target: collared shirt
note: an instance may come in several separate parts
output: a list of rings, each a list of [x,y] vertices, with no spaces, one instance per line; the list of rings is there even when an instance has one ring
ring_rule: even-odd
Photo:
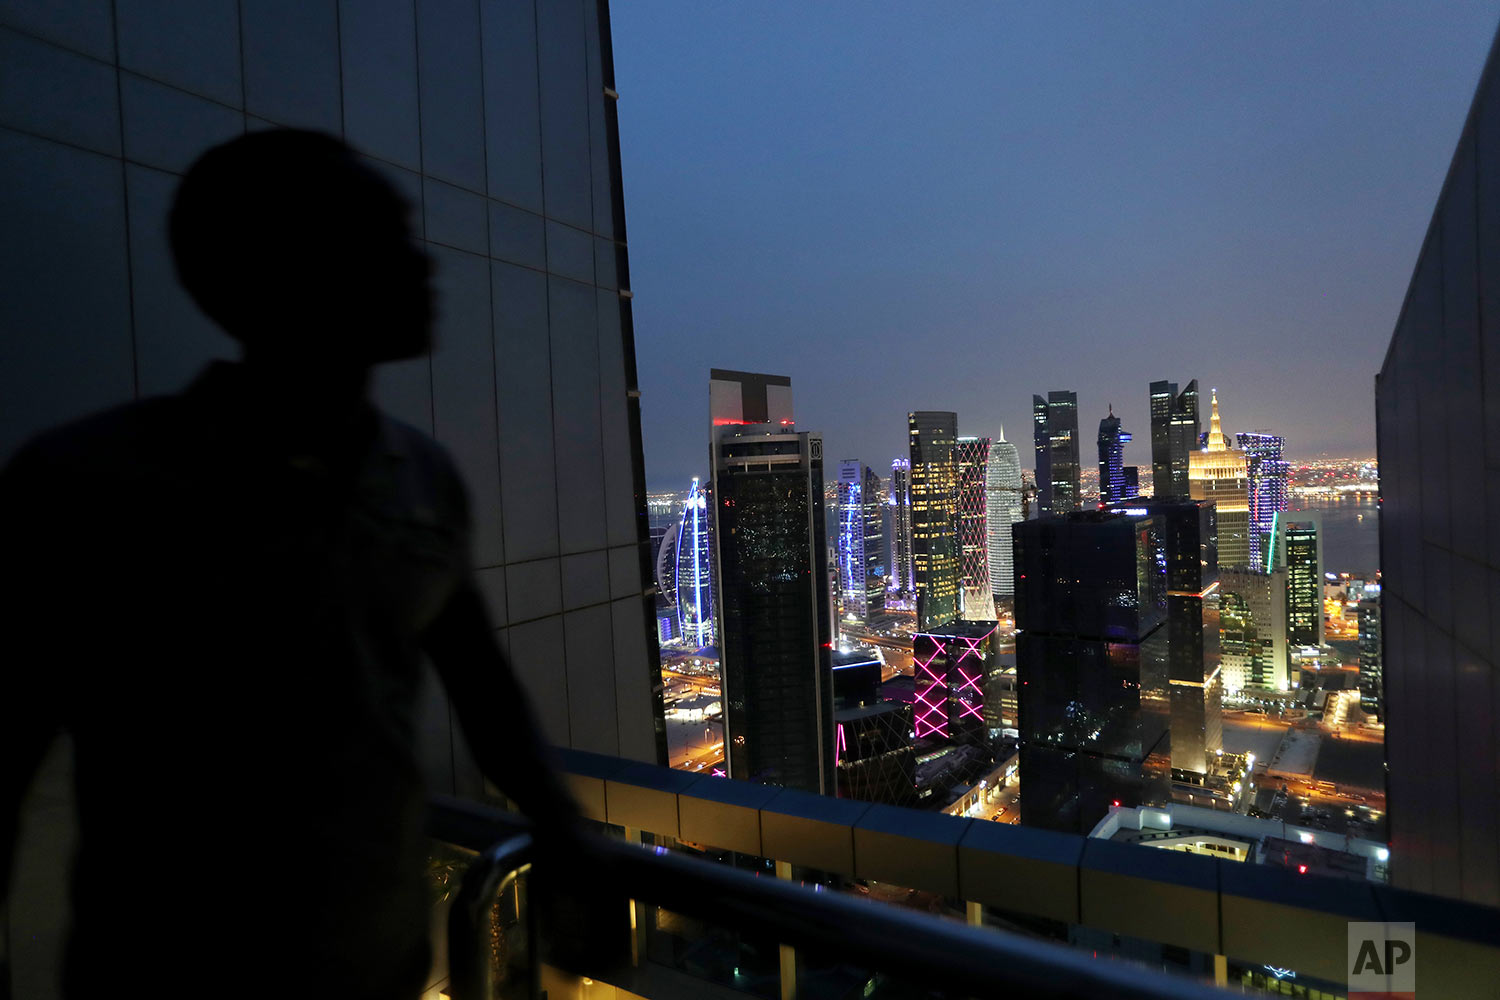
[[[146,975],[175,991],[211,970],[241,986],[301,976],[303,984],[338,983],[339,996],[370,995],[425,975],[428,908],[422,878],[424,793],[417,767],[415,723],[422,633],[468,576],[468,510],[462,483],[444,452],[426,436],[369,410],[341,442],[317,457],[279,447],[265,435],[265,406],[237,365],[217,364],[180,395],[141,401],[45,434],[23,449],[0,476],[0,572],[9,651],[0,674],[2,749],[23,755],[64,728],[75,741],[80,847],[74,881],[75,929],[68,970],[73,994]]]

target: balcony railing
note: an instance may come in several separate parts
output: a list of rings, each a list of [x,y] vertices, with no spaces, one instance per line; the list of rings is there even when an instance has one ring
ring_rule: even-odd
[[[1126,964],[1099,962],[1074,949],[804,887],[788,881],[766,878],[656,848],[606,840],[599,842],[601,867],[617,882],[606,895],[657,906],[723,928],[776,941],[793,952],[840,960],[879,973],[900,985],[899,995],[974,996],[1008,995],[1047,998],[1119,997],[1128,1000],[1207,1000],[1226,995],[1221,991]],[[457,1000],[488,1000],[495,995],[490,956],[481,944],[491,938],[486,918],[494,900],[532,860],[532,843],[523,820],[492,808],[451,798],[433,802],[433,833],[438,839],[482,852],[465,873],[463,886],[450,912],[448,946],[451,995]],[[537,995],[537,949],[532,948],[527,991]],[[527,940],[536,941],[534,907],[529,907]],[[796,995],[795,985],[783,982],[778,990],[783,997]],[[605,979],[610,970],[596,968],[584,970]]]
[[[1205,959],[1199,975],[1228,985],[1228,968],[1265,968],[1338,996],[1344,990],[1349,922],[1415,922],[1423,994],[1444,997],[1490,996],[1500,977],[1500,910],[1359,881],[1335,879],[1127,844],[826,797],[683,772],[595,754],[567,750],[561,757],[584,814],[625,835],[605,850],[640,923],[651,907],[783,949],[781,967],[754,977],[735,967],[734,990],[771,997],[798,995],[797,959],[839,961],[884,975],[919,994],[1161,997],[1222,995],[1204,982],[1123,962],[1096,960],[1089,951],[809,888],[789,880],[793,865],[842,878],[892,884],[946,899],[966,913],[970,924],[1031,922],[1071,934],[1076,945],[1097,938],[1144,941]],[[451,799],[437,808],[438,836],[477,851],[511,839],[521,830],[512,816]],[[666,850],[642,850],[642,839],[758,859],[763,877]],[[516,840],[508,850],[490,852],[489,885],[497,885],[525,855]],[[689,995],[680,991],[653,991],[630,987],[647,995]],[[635,958],[646,966],[643,935]]]

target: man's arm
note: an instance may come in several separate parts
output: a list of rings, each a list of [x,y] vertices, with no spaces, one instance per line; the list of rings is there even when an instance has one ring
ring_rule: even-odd
[[[423,646],[431,657],[457,712],[466,738],[483,773],[539,826],[570,826],[577,818],[577,809],[560,776],[523,691],[495,641],[494,632],[479,593],[471,581],[465,580],[423,637]]]
[[[60,725],[61,714],[56,680],[57,656],[47,657],[41,647],[45,635],[61,641],[49,625],[53,605],[63,597],[56,592],[54,563],[62,554],[46,550],[51,536],[43,519],[51,507],[44,500],[46,477],[42,460],[26,450],[0,471],[0,905],[8,898],[22,800]]]

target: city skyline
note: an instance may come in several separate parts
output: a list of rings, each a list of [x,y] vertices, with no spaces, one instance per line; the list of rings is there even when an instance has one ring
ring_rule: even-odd
[[[805,372],[801,422],[822,432],[831,453],[882,466],[903,452],[904,414],[917,409],[956,410],[969,434],[1025,426],[1036,386],[1077,390],[1081,424],[1097,423],[1112,405],[1128,429],[1149,428],[1149,382],[1193,378],[1237,401],[1229,432],[1270,429],[1285,437],[1290,459],[1374,455],[1373,384],[1500,11],[1491,1],[1419,11],[1330,6],[1087,11],[987,9],[937,13],[858,8],[697,9],[647,3],[614,11],[636,318],[648,484],[655,488],[702,473],[702,446],[687,426],[702,404],[692,395],[711,366]],[[1144,433],[1126,450],[1125,463],[1150,468]],[[959,377],[938,355],[964,357]]]

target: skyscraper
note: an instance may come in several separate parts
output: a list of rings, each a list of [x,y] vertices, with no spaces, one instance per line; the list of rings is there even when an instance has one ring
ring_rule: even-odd
[[[909,413],[910,480],[914,577],[919,628],[924,629],[954,620],[959,615],[960,559],[958,532],[958,512],[957,413],[942,411],[917,411]]]
[[[1266,572],[1256,572],[1247,567],[1220,567],[1220,658],[1225,687],[1231,694],[1244,689],[1284,691],[1290,688],[1287,640],[1286,605],[1286,568],[1271,568]]]
[[[1222,748],[1222,708],[1223,682],[1220,653],[1221,625],[1215,505],[1206,501],[1152,500],[1131,499],[1132,511],[1144,510],[1158,520],[1166,563],[1168,664],[1171,723],[1171,763],[1180,778],[1207,772],[1210,759]]]
[[[1052,390],[1044,400],[1041,396],[1033,396],[1034,442],[1036,455],[1037,497],[1041,516],[1080,510],[1081,492],[1080,486],[1081,460],[1077,416],[1077,393]]]
[[[963,437],[958,439],[957,448],[959,486],[958,491],[959,538],[961,575],[960,616],[969,621],[995,621],[997,617],[989,570],[986,490],[991,446],[989,438]]]
[[[986,479],[986,498],[990,587],[995,596],[1008,596],[1014,593],[1011,525],[1023,520],[1022,499],[1022,479],[1018,452],[1014,444],[1005,440],[1003,426],[998,439],[992,443]]]
[[[891,572],[895,580],[895,589],[898,595],[904,598],[912,597],[915,592],[913,569],[913,532],[910,481],[910,460],[906,458],[895,458],[891,466],[891,504],[894,516],[893,535],[893,555]]]
[[[1193,379],[1179,395],[1176,383],[1167,381],[1151,382],[1150,389],[1153,494],[1160,498],[1187,498],[1190,494],[1189,469],[1189,454],[1198,447],[1200,428],[1197,380]]]
[[[1118,502],[1135,493],[1128,481],[1123,459],[1124,445],[1132,440],[1132,434],[1121,429],[1121,420],[1113,414],[1111,403],[1108,416],[1100,421],[1098,437],[1099,482],[1100,504],[1105,505]]]
[[[1161,801],[1170,794],[1170,700],[1168,682],[1167,571],[1162,518],[1131,512],[1088,511],[1020,523],[1015,527],[1017,652],[1021,783],[1025,793],[1021,816],[1023,824],[1086,834],[1115,804],[1138,805]]]
[[[713,519],[708,507],[708,492],[695,476],[686,500],[677,532],[677,540],[672,550],[676,561],[674,575],[679,638],[685,643],[698,647],[713,646],[716,636],[714,589],[715,547],[713,541]]]
[[[1236,438],[1245,455],[1247,464],[1249,541],[1250,567],[1255,570],[1263,570],[1266,564],[1267,549],[1275,515],[1286,511],[1288,506],[1288,463],[1283,459],[1284,437],[1264,431],[1239,433]]]
[[[1321,516],[1314,511],[1279,515],[1275,518],[1273,540],[1269,553],[1272,568],[1285,569],[1286,634],[1288,647],[1319,647],[1323,645],[1325,633],[1323,598],[1323,556]]]
[[[841,461],[837,495],[837,559],[840,594],[840,616],[844,620],[866,625],[884,613],[885,584],[881,567],[882,521],[879,481],[873,472],[856,460]]]
[[[659,643],[675,642],[680,636],[680,619],[677,607],[677,549],[682,511],[675,511],[667,523],[652,523],[651,529],[654,575],[657,591],[655,605],[658,639]]]
[[[1500,196],[1500,46],[1493,46],[1463,129],[1405,290],[1375,387],[1380,497],[1381,614],[1392,881],[1400,887],[1500,906],[1500,700],[1496,697],[1500,658],[1494,609],[1500,606],[1500,535],[1494,512],[1500,502],[1500,426],[1495,419],[1500,392],[1500,290],[1496,284],[1500,239],[1494,220]]]
[[[731,777],[828,794],[834,789],[834,735],[831,666],[832,629],[824,516],[822,438],[795,429],[789,377],[716,370],[711,372],[710,405],[713,428],[713,513],[717,552],[719,636],[724,706],[726,763]]]
[[[1195,500],[1213,501],[1217,510],[1219,562],[1221,566],[1250,566],[1249,516],[1247,470],[1245,454],[1231,445],[1222,430],[1216,392],[1211,397],[1211,421],[1205,447],[1189,453],[1190,497]]]

